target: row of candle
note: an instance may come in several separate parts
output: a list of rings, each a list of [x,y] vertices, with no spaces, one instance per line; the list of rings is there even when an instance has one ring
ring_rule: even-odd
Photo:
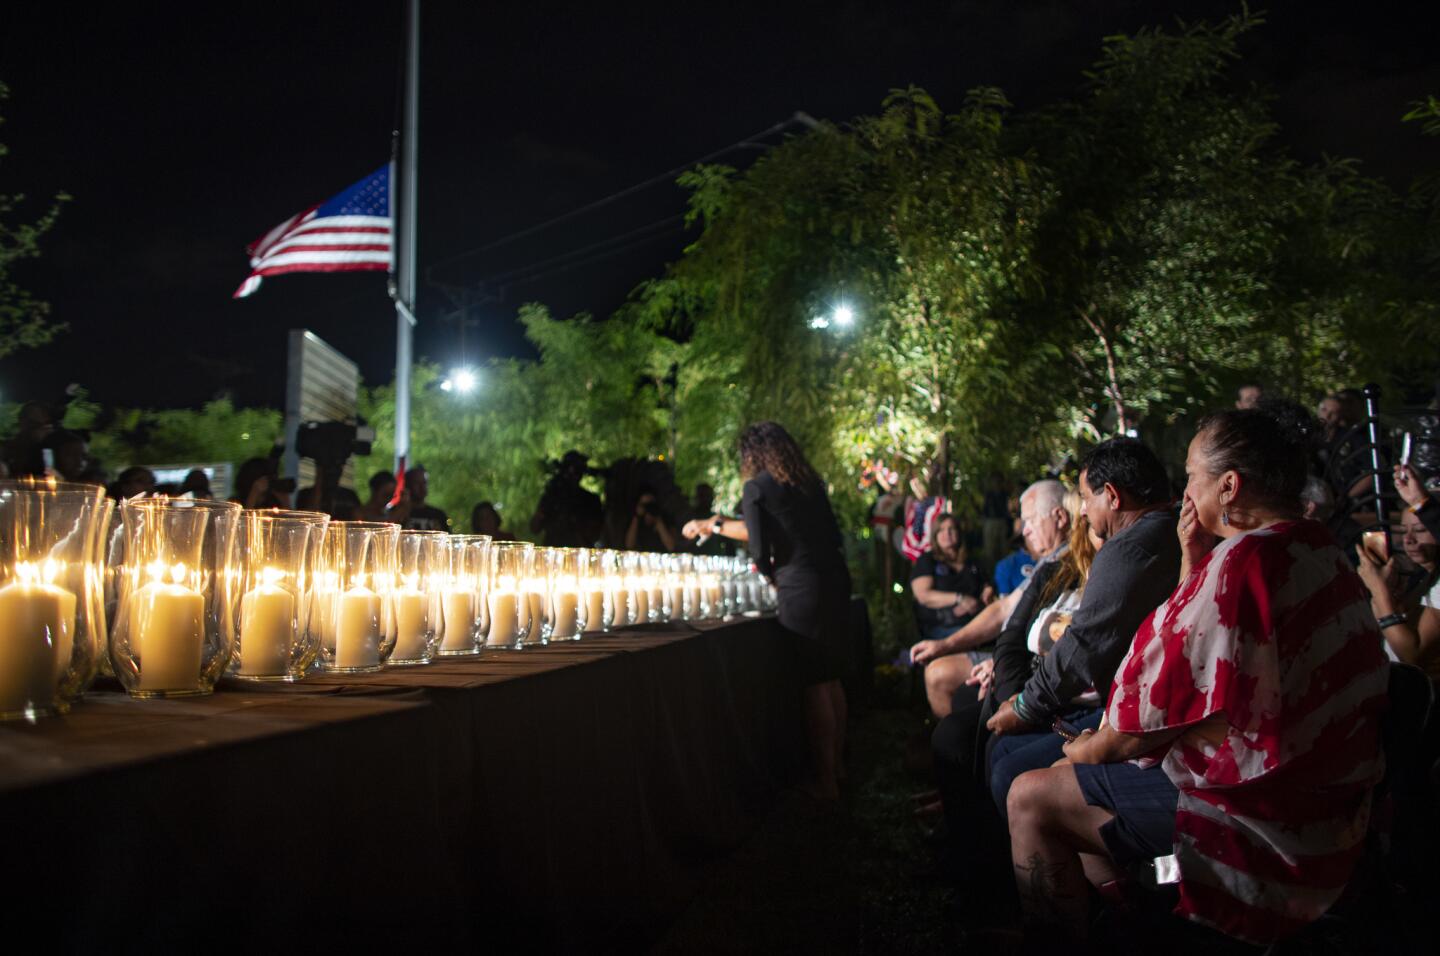
[[[131,500],[120,505],[120,522],[111,528],[111,505],[96,488],[41,482],[2,482],[0,486],[0,717],[31,716],[66,709],[101,668],[113,673],[135,697],[167,697],[209,693],[223,672],[254,680],[299,680],[314,668],[354,673],[560,641],[647,622],[719,618],[773,607],[773,591],[743,560],[583,549],[562,549],[365,522],[333,522],[317,512],[244,511],[234,503],[161,499]]]

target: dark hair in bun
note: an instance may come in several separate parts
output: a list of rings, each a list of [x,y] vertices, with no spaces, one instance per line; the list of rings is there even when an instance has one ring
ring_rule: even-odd
[[[1307,476],[1307,438],[1304,420],[1294,415],[1288,403],[1276,403],[1265,408],[1228,410],[1209,415],[1200,422],[1196,433],[1205,438],[1205,456],[1210,472],[1217,475],[1232,470],[1239,474],[1252,495],[1266,504],[1287,509],[1297,507]]]

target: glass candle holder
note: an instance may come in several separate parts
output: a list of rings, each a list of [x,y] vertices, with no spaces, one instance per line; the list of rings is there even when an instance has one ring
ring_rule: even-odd
[[[0,482],[0,719],[30,719],[67,710],[92,680],[98,668],[106,636],[103,596],[103,535],[112,507],[102,487],[32,479]]]
[[[531,621],[529,597],[524,590],[526,581],[533,575],[534,545],[528,542],[500,541],[492,543],[486,602],[488,616],[487,647],[502,649],[516,649],[523,647],[530,633]]]
[[[124,528],[124,558],[117,580],[116,617],[108,645],[114,674],[134,697],[146,698],[178,697],[208,694],[228,662],[234,646],[240,579],[237,557],[238,530],[242,508],[238,503],[208,500],[155,498],[127,500],[119,506]]]
[[[547,548],[537,552],[537,561],[543,568],[548,581],[550,600],[550,612],[548,618],[548,641],[570,641],[579,639],[584,628],[584,570],[582,566],[580,549],[566,548]]]
[[[485,631],[486,618],[483,599],[485,580],[489,570],[491,537],[483,535],[450,535],[439,542],[439,570],[432,577],[432,599],[439,637],[439,655],[445,657],[473,656],[479,652]]]
[[[339,673],[364,673],[378,671],[394,646],[393,635],[386,635],[384,607],[394,578],[399,525],[385,523],[352,521],[332,521],[326,531],[323,550],[325,568],[316,591],[314,609],[321,638],[321,662],[326,670]]]
[[[612,604],[611,629],[618,629],[626,627],[633,623],[635,608],[632,593],[625,576],[625,564],[627,553],[609,549],[606,553],[606,585],[610,595]]]
[[[662,555],[646,553],[638,555],[638,571],[634,580],[636,588],[645,592],[645,613],[640,622],[648,623],[663,620],[664,597],[661,585],[662,566],[661,561]]]
[[[410,666],[428,663],[434,656],[440,634],[438,625],[443,617],[443,600],[436,599],[441,592],[433,582],[445,556],[442,546],[447,533],[434,530],[402,530],[397,538],[395,574],[385,602],[385,624],[388,638],[395,642],[386,664],[393,666]]]
[[[236,648],[230,659],[229,674],[244,679],[267,681],[294,681],[302,678],[319,654],[319,642],[308,623],[329,516],[318,512],[267,510],[241,513],[237,561],[240,577],[236,621]]]
[[[700,558],[700,580],[702,588],[702,613],[706,619],[716,619],[723,618],[725,614],[725,605],[722,584],[722,571],[718,558],[710,556]]]
[[[611,631],[614,611],[613,595],[608,584],[609,579],[612,575],[612,552],[601,549],[579,549],[579,559],[582,570],[583,634],[596,634]]]
[[[660,560],[659,582],[662,595],[661,620],[671,622],[684,620],[684,593],[680,567],[680,557],[675,555],[665,555]]]

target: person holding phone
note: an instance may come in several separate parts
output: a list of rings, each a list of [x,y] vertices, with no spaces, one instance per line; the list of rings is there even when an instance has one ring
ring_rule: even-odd
[[[1372,789],[1383,775],[1379,719],[1386,705],[1389,671],[1365,589],[1323,525],[1300,518],[1299,496],[1306,476],[1304,443],[1265,411],[1233,410],[1205,418],[1188,448],[1186,488],[1177,533],[1183,554],[1179,587],[1140,625],[1111,686],[1103,723],[1064,745],[1064,763],[1020,775],[1008,794],[1012,860],[1028,924],[1083,939],[1087,928],[1088,878],[1099,883],[1120,879],[1116,866],[1173,856],[1178,873],[1178,914],[1261,946],[1293,934],[1323,915],[1341,895],[1364,848]]]

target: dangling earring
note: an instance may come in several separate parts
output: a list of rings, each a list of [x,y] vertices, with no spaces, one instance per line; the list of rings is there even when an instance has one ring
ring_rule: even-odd
[[[1221,521],[1223,525],[1228,527],[1230,523],[1229,515],[1227,510],[1222,510]]]

